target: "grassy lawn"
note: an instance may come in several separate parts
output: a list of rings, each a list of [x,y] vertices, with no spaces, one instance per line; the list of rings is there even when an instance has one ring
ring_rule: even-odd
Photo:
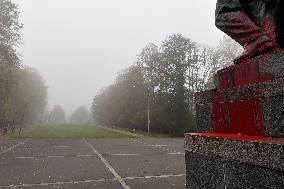
[[[108,130],[106,129],[100,128],[93,126],[70,125],[69,125],[57,125],[53,126],[48,126],[34,127],[26,129],[25,128],[20,137],[18,134],[11,137],[18,138],[127,138],[132,137],[126,134]]]

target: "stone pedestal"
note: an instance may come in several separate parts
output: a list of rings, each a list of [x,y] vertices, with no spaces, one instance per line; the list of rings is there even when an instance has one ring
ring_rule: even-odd
[[[283,189],[284,185],[284,139],[276,139],[264,137],[252,137],[236,135],[204,133],[202,134],[186,135],[186,149],[187,189],[244,189]]]
[[[202,92],[196,94],[196,107],[198,134],[187,134],[185,140],[187,172],[187,189],[194,189],[223,188],[232,189],[253,188],[257,189],[262,188],[284,188],[284,76],[284,52],[282,51],[269,55],[261,56],[251,60],[234,65],[219,71],[215,78],[216,89]]]

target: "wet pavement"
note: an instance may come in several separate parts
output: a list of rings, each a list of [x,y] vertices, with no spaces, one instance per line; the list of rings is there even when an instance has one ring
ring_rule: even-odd
[[[130,138],[128,139],[43,139],[9,140],[5,142],[6,147],[0,150],[0,189],[5,188],[33,188],[37,189],[56,188],[63,188],[86,189],[90,188],[101,189],[126,189],[130,188],[137,189],[148,189],[152,188],[159,189],[185,189],[185,169],[184,156],[183,139],[173,139],[165,138],[161,139],[155,138]]]

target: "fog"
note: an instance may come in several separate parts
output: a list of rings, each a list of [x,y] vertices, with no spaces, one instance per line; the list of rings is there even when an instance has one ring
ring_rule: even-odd
[[[24,42],[20,49],[24,65],[36,67],[44,78],[48,87],[49,101],[49,108],[59,103],[69,113],[81,105],[90,106],[93,98],[101,88],[113,82],[117,72],[127,67],[133,63],[143,47],[148,43],[153,42],[157,44],[173,33],[180,33],[194,41],[214,46],[223,35],[214,25],[214,11],[216,1],[208,0],[13,0],[20,5],[21,20],[24,24],[23,35]]]

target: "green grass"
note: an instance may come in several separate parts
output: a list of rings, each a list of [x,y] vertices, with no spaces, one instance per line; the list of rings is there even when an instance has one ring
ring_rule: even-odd
[[[21,136],[17,135],[12,136],[12,137],[17,138],[127,138],[132,137],[126,134],[108,130],[107,129],[99,128],[94,126],[68,125],[60,125],[56,126],[46,126],[27,128],[22,132]]]

